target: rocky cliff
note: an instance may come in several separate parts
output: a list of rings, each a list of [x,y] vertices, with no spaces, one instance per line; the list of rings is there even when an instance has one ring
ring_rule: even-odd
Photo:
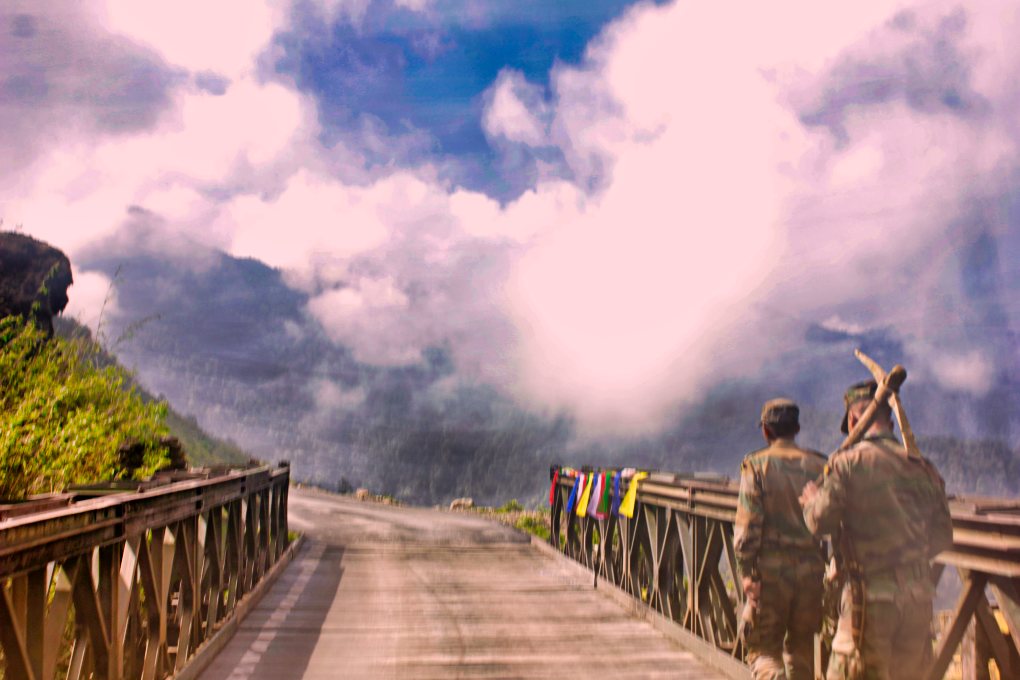
[[[63,311],[68,302],[67,289],[73,282],[70,263],[66,255],[58,249],[23,234],[11,232],[0,232],[0,318],[11,315],[17,315],[33,319],[38,327],[52,336],[53,330],[53,317]]]

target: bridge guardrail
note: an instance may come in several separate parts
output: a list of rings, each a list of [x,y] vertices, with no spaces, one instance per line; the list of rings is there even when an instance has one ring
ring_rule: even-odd
[[[612,515],[602,519],[565,511],[575,478],[560,474],[552,492],[551,545],[695,635],[714,645],[719,651],[743,660],[744,651],[738,640],[739,613],[743,605],[733,546],[733,531],[739,484],[725,478],[655,472],[640,482],[633,518]],[[996,498],[950,497],[955,545],[935,559],[933,576],[937,584],[948,566],[957,570],[963,585],[954,611],[938,642],[928,677],[935,680],[943,677],[966,632],[971,629],[971,658],[978,669],[993,658],[1003,678],[1020,676],[1020,501]]]
[[[74,488],[68,492],[0,509],[0,635],[6,679],[50,680],[60,672],[69,678],[154,679],[168,677],[181,669],[200,645],[230,618],[239,602],[280,558],[288,544],[287,507],[289,465],[211,472],[176,473],[149,483],[116,483]]]

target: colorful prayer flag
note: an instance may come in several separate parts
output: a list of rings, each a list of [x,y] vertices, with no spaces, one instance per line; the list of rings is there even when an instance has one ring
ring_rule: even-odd
[[[591,493],[594,474],[587,474],[584,483],[583,491],[577,504],[576,511],[577,516],[583,517],[586,513]]]
[[[596,516],[602,520],[608,517],[611,505],[612,491],[611,485],[612,483],[612,472],[607,480],[606,473],[602,473],[602,492],[600,496],[600,501],[597,509]]]
[[[596,517],[598,507],[600,500],[604,477],[601,473],[595,473],[587,514],[592,517]]]
[[[629,518],[633,518],[639,482],[648,476],[648,472],[636,472],[631,479],[628,489],[621,503],[619,513]]]
[[[567,511],[568,513],[574,509],[579,493],[579,488],[581,485],[583,475],[579,475],[575,476],[575,482],[567,502]]]
[[[620,512],[621,499],[621,481],[622,475],[620,471],[616,471],[613,476],[613,493],[611,513],[615,516],[619,516]]]

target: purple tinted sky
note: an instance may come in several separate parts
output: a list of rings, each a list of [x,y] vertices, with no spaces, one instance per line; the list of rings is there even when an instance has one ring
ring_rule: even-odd
[[[536,408],[564,408],[598,425],[649,427],[708,380],[758,370],[769,357],[802,343],[806,326],[853,334],[881,328],[897,340],[917,379],[978,397],[1016,376],[1020,239],[1017,227],[1020,56],[1014,44],[1020,18],[1012,1],[859,3],[844,11],[793,0],[737,11],[720,3],[518,2],[407,0],[182,1],[157,9],[129,0],[72,3],[11,0],[0,9],[0,217],[69,251],[77,269],[72,312],[93,324],[109,282],[105,273],[87,268],[89,249],[127,258],[152,248],[191,267],[212,266],[194,254],[218,250],[276,266],[305,302],[299,311],[367,366],[418,364],[431,347],[447,347],[460,381],[487,383]],[[323,398],[338,409],[360,397],[326,386]]]

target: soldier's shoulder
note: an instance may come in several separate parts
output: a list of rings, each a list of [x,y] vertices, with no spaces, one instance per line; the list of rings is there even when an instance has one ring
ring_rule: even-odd
[[[945,484],[944,479],[933,461],[925,457],[921,456],[916,458],[910,458],[919,464],[932,482],[936,486],[943,491]]]
[[[859,462],[862,452],[855,447],[841,450],[834,453],[827,457],[826,462],[826,466],[831,469],[835,468],[851,466]]]
[[[852,446],[847,450],[863,453],[889,453],[887,452],[901,453],[905,451],[904,447],[894,436],[887,434],[872,436],[866,437]]]
[[[897,441],[884,439],[876,440],[866,439],[832,455],[827,463],[830,468],[840,468],[847,472],[854,470],[863,472],[885,469],[883,462],[888,455],[899,456],[905,456],[905,450],[896,450]]]
[[[828,458],[815,449],[801,448],[802,456],[800,466],[804,471],[810,474],[817,475],[823,474],[828,462]]]
[[[859,459],[865,456],[881,452],[882,450],[875,442],[869,439],[862,439],[851,446],[838,452],[839,454],[844,455],[850,458],[854,458]]]
[[[750,467],[761,463],[766,458],[769,451],[768,446],[751,452],[745,455],[742,461],[741,467]]]
[[[829,460],[827,456],[816,450],[807,448],[801,448],[801,450],[810,457],[814,458],[823,463]]]

